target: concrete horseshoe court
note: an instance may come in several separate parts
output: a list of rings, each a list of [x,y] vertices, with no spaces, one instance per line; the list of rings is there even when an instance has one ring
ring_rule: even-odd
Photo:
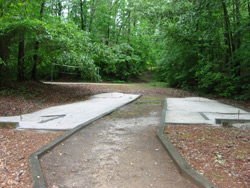
[[[248,121],[250,117],[248,112],[204,98],[167,98],[165,106],[162,113],[162,102],[165,98],[144,96],[139,99],[140,95],[117,93],[106,93],[93,96],[88,100],[82,102],[53,107],[30,114],[24,115],[20,118],[19,116],[9,117],[0,117],[0,122],[16,122],[19,129],[37,129],[60,130],[69,130],[63,135],[37,151],[30,155],[30,164],[33,183],[33,187],[91,187],[96,188],[103,187],[158,187],[181,188],[212,187],[216,187],[202,177],[189,167],[163,134],[165,123],[186,124],[215,124],[216,119],[241,119]],[[159,137],[163,144],[158,141],[157,136]],[[169,156],[164,150],[167,149]]]
[[[107,113],[115,110],[122,106],[135,100],[140,96],[134,94],[112,93],[104,93],[102,94],[98,94],[93,96],[88,100],[82,102],[78,102],[71,104],[56,106],[44,109],[33,113],[16,116],[4,117],[0,117],[0,123],[4,124],[5,123],[16,123],[18,129],[28,129],[51,130],[69,130],[74,128],[81,124],[92,120]]]
[[[137,100],[96,121],[88,122],[89,126],[83,125],[84,129],[77,127],[71,130],[66,133],[66,138],[60,138],[41,149],[31,155],[30,160],[33,183],[33,187],[64,187],[68,188],[73,187],[110,188],[111,187],[136,187],[179,188],[196,188],[198,187],[181,175],[170,157],[163,146],[159,141],[156,134],[161,118],[162,107],[161,105],[164,98],[160,97],[156,97],[142,96]]]
[[[241,109],[228,105],[220,103],[214,100],[209,99],[200,97],[188,97],[186,98],[167,98],[166,101],[167,105],[166,118],[165,123],[174,124],[199,124],[220,125],[223,121],[228,122],[236,125],[237,126],[250,126],[250,113]]]

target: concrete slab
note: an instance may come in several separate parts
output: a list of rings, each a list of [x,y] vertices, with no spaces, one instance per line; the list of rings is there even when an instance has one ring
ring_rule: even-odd
[[[102,93],[104,94],[93,95],[90,99],[86,101],[63,105],[52,107],[32,113],[23,115],[22,116],[0,117],[0,122],[14,122],[19,123],[19,129],[35,129],[58,130],[66,130],[71,129],[92,119],[97,117],[122,105],[124,105],[134,100],[139,97],[139,95],[118,93]]]
[[[159,127],[159,129],[157,133],[158,138],[159,138],[163,145],[166,149],[181,173],[182,175],[190,180],[201,188],[218,188],[210,182],[205,178],[198,173],[189,166],[189,165],[180,154],[177,150],[172,144],[164,133],[165,127],[166,117],[168,105],[167,106],[168,101],[167,100],[169,99],[166,99],[164,105],[162,113],[161,121]]]
[[[241,119],[250,120],[250,113],[241,109],[233,107],[229,105],[223,104],[216,101],[205,98],[193,97],[186,98],[167,98],[167,107],[165,123],[180,124],[216,124],[214,120],[219,118],[224,119]]]

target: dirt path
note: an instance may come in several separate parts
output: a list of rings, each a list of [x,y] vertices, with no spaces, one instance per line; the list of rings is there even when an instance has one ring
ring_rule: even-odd
[[[110,115],[94,123],[71,137],[62,144],[58,146],[40,160],[46,182],[49,187],[91,187],[100,188],[141,187],[174,188],[176,187],[181,188],[196,187],[181,176],[178,172],[171,159],[159,141],[156,136],[157,127],[159,123],[162,108],[161,105],[163,98],[155,97],[149,97],[145,96],[134,102],[124,107]]]

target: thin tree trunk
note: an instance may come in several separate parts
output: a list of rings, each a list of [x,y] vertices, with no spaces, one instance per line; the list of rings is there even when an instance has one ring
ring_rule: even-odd
[[[108,23],[107,37],[106,42],[107,47],[109,45],[110,35],[110,23]]]
[[[130,38],[131,26],[130,28],[131,24],[130,21],[131,23],[131,16],[130,18],[131,14],[131,12],[129,9],[128,16],[128,38],[127,42],[130,43]]]
[[[125,25],[127,21],[127,18],[124,23],[125,23],[125,24],[121,24],[121,27],[120,25],[119,29],[116,40],[116,44],[118,44],[121,31],[124,25]]]
[[[227,66],[229,62],[229,60],[232,56],[232,51],[230,35],[231,35],[230,28],[230,24],[227,8],[225,2],[225,0],[221,0],[222,4],[223,11],[224,13],[224,17],[225,31],[224,35],[225,39],[225,45],[229,46],[228,47],[227,52],[226,58],[225,56],[225,62]]]
[[[22,82],[24,79],[24,72],[23,68],[24,64],[23,66],[24,62],[24,46],[25,48],[24,36],[22,36],[18,46],[18,73],[17,77],[19,82]]]
[[[84,20],[84,17],[83,13],[84,15],[83,10],[83,2],[84,1],[80,0],[80,4],[81,14],[81,28],[84,32],[85,29]]]
[[[31,77],[33,80],[37,80],[37,70],[36,72],[37,66],[38,56],[37,54],[39,49],[39,45],[40,45],[39,41],[36,41],[35,44],[34,49],[35,53],[33,57],[33,61],[34,61],[32,69],[32,73]],[[44,18],[43,17],[45,5],[45,1],[44,1],[41,6],[40,15],[40,19]]]
[[[248,1],[248,11],[250,17],[250,4],[249,0]]]
[[[240,25],[240,16],[241,18],[240,13],[240,0],[236,0],[236,21],[237,29],[239,29]],[[236,47],[237,51],[239,49],[241,44],[241,39],[240,41],[241,37],[241,34],[239,30],[236,35],[237,36],[236,39],[237,43]]]
[[[196,33],[199,29],[199,19],[197,19],[196,27],[196,31],[195,31]],[[200,5],[200,0],[197,0],[197,3],[199,7]],[[199,16],[200,16],[200,15],[199,14]]]
[[[235,0],[232,0],[233,12],[233,34],[234,34],[232,39],[233,41],[232,40],[233,44],[232,46],[233,48],[233,53],[237,47],[236,40],[237,42],[236,38],[237,34],[236,36],[236,22],[235,7]]]
[[[92,26],[95,14],[98,3],[98,0],[94,1],[96,0],[93,0],[91,12],[91,15],[89,27],[89,30],[90,34],[92,30]]]
[[[128,35],[127,38],[128,45],[130,43],[131,29],[131,9],[133,6],[132,1],[130,0],[128,0],[128,9],[129,7],[128,12],[128,19],[127,17],[128,21],[128,28],[127,35]]]
[[[110,22],[112,11],[112,7],[113,9],[112,4],[112,0],[110,0],[109,16],[108,24],[107,33],[106,45],[109,45],[110,35]]]
[[[118,44],[120,35],[123,25],[123,23],[119,28],[119,29],[116,40],[116,44]]]
[[[60,18],[61,18],[62,14],[62,3],[59,1],[61,0],[59,0],[57,6],[58,10],[57,8],[57,13]]]
[[[107,30],[107,34],[106,45],[109,45],[110,39],[110,31],[111,33],[110,29],[110,25],[111,25],[110,21],[112,14],[113,7],[121,0],[116,0],[113,4],[113,0],[110,0],[109,15],[108,26]]]
[[[40,45],[39,41],[36,41],[35,44],[35,48],[34,46],[35,53],[33,57],[33,61],[34,61],[32,69],[32,75],[31,76],[32,80],[37,80],[37,70],[36,72],[37,66],[38,57],[37,53],[39,48],[39,43]]]
[[[137,23],[136,25],[137,21],[136,18],[133,22],[134,33],[138,32],[137,31],[137,27],[136,29]]]
[[[235,34],[235,38],[236,42],[235,51],[240,49],[241,43],[241,33],[239,29],[240,27],[240,7],[241,3],[240,5],[240,0],[236,0],[236,22],[237,30],[238,30]],[[240,68],[240,61],[237,59],[235,59],[235,74],[236,76],[240,76],[241,73]]]
[[[25,35],[23,32],[20,36],[20,40],[18,44],[18,59],[17,76],[17,80],[20,82],[24,81],[24,58],[25,50],[24,52],[25,48]],[[26,0],[23,0],[23,3],[25,3],[25,11],[27,10],[26,7]],[[21,16],[22,18],[22,15]]]

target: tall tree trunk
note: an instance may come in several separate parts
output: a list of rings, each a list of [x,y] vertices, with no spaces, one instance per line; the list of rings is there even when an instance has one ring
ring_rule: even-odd
[[[39,45],[40,45],[39,41],[36,41],[35,44],[34,49],[35,53],[33,57],[33,61],[34,61],[32,69],[32,73],[31,77],[33,80],[37,80],[37,70],[36,72],[37,66],[38,56],[37,54],[39,49]],[[43,17],[45,5],[45,1],[44,1],[41,6],[40,15],[40,19],[44,18]]]
[[[128,37],[127,42],[130,43],[130,39],[131,25],[131,12],[129,9],[128,16]]]
[[[233,37],[230,37],[232,34],[230,30],[230,22],[227,9],[226,5],[225,0],[221,0],[223,10],[224,14],[224,17],[225,31],[224,35],[225,39],[225,45],[229,46],[228,47],[227,52],[227,56],[226,54],[225,59],[226,67],[229,63],[229,60],[232,56],[232,51],[231,38]]]
[[[107,36],[106,43],[107,47],[109,45],[110,35],[110,21],[108,24]]]
[[[119,39],[120,35],[123,25],[122,23],[121,26],[120,25],[119,29],[116,40],[116,44],[118,44],[119,43]]]
[[[236,20],[237,32],[235,34],[236,45],[235,46],[235,51],[239,50],[241,45],[241,33],[239,29],[240,27],[240,7],[241,3],[240,5],[240,0],[236,0]],[[241,73],[240,68],[240,61],[237,59],[235,59],[235,74],[236,76],[240,76]]]
[[[233,53],[237,47],[236,40],[237,42],[236,38],[237,34],[236,36],[236,21],[235,6],[235,0],[232,0],[233,12],[233,33],[232,44],[233,42],[232,46],[233,50],[232,48]]]
[[[33,57],[33,61],[34,61],[32,69],[32,73],[31,71],[32,75],[31,76],[32,80],[35,80],[36,82],[37,78],[37,70],[36,72],[37,68],[37,64],[38,58],[37,52],[38,54],[39,44],[40,44],[39,41],[36,41],[35,44],[35,48],[34,46],[35,53]]]
[[[22,82],[24,79],[24,64],[23,66],[24,62],[24,49],[25,47],[24,36],[21,36],[21,39],[18,46],[18,73],[17,77],[19,82]]]
[[[62,13],[62,7],[63,9],[62,4],[61,0],[59,0],[57,4],[57,14],[61,19]]]
[[[84,32],[86,26],[85,25],[85,21],[86,17],[85,19],[84,16],[83,5],[85,4],[85,0],[84,2],[81,0],[80,0],[80,4],[81,14],[81,28]]]
[[[24,58],[25,50],[24,52],[25,48],[25,36],[24,32],[20,35],[20,39],[18,45],[18,59],[17,76],[17,80],[20,82],[24,81]],[[27,7],[26,6],[26,0],[23,0],[23,3],[25,3],[25,10],[24,14],[26,14]],[[23,18],[23,15],[20,16]]]
[[[135,18],[133,22],[134,33],[136,34],[137,32],[137,26],[136,28],[137,24],[137,20]]]
[[[110,35],[110,21],[112,13],[112,0],[110,0],[109,15],[107,16],[109,16],[108,20],[108,24],[107,33],[106,45],[109,45]]]
[[[110,0],[109,15],[108,26],[107,30],[107,34],[106,45],[109,45],[110,39],[110,31],[111,33],[110,29],[111,21],[110,21],[112,14],[113,7],[121,0],[116,0],[113,4],[113,0]]]
[[[240,16],[241,18],[240,11],[240,0],[236,0],[236,21],[237,29],[241,28],[240,27]],[[240,47],[241,43],[241,34],[239,30],[236,34],[236,39],[237,43],[236,47],[237,51]]]
[[[133,6],[132,1],[130,0],[128,0],[128,9],[129,7],[128,12],[128,19],[127,17],[128,21],[128,31],[127,36],[128,34],[127,38],[128,36],[127,41],[129,43],[130,43],[131,29],[131,9]]]
[[[98,0],[94,1],[96,0],[93,0],[92,5],[91,11],[91,15],[89,27],[89,30],[90,34],[92,30],[92,26],[95,14],[98,3]]]

